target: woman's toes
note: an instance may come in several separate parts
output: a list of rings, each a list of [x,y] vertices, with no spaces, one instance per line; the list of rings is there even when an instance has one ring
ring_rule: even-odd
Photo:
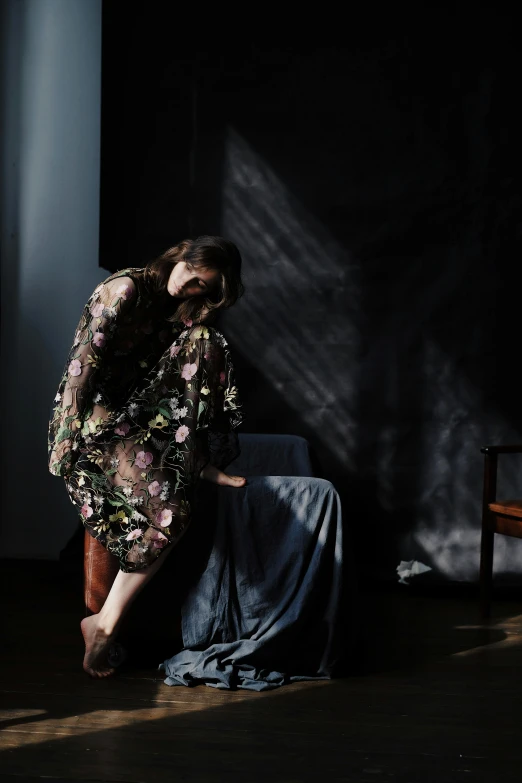
[[[83,666],[84,670],[88,673],[91,678],[98,679],[102,679],[114,674],[115,668],[107,669],[95,669],[88,666]]]

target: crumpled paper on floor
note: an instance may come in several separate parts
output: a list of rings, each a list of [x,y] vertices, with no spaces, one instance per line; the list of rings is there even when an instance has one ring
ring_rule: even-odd
[[[399,583],[406,584],[410,583],[407,580],[412,577],[431,570],[431,568],[421,562],[414,560],[409,561],[401,561],[396,570],[399,577]]]

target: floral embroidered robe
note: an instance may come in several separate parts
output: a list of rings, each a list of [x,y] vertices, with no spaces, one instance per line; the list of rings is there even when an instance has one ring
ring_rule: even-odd
[[[50,473],[64,477],[67,491],[87,530],[118,558],[122,571],[136,570],[151,564],[167,545],[177,542],[190,524],[194,490],[201,470],[208,462],[223,470],[239,453],[237,429],[243,419],[227,342],[219,331],[209,326],[169,322],[145,283],[143,268],[126,268],[110,276],[97,287],[84,307],[60,382],[48,428],[48,453]]]

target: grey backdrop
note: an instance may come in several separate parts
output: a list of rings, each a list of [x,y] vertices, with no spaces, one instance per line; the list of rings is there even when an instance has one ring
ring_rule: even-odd
[[[477,576],[481,485],[481,444],[522,439],[517,373],[520,234],[520,158],[517,115],[519,57],[509,14],[476,12],[473,18],[439,12],[436,19],[389,16],[354,20],[341,30],[332,17],[281,35],[264,32],[255,42],[250,31],[191,36],[178,8],[175,24],[150,3],[130,16],[120,4],[85,0],[14,0],[3,5],[2,354],[2,409],[9,412],[2,429],[2,555],[12,557],[56,557],[77,524],[60,482],[47,473],[45,439],[48,413],[83,302],[110,270],[144,262],[182,236],[218,232],[236,240],[244,255],[247,296],[221,323],[235,353],[247,414],[245,431],[296,433],[308,437],[316,453],[318,470],[338,488],[362,574],[393,576],[399,560],[415,557],[432,566],[439,579],[473,580]],[[496,573],[521,573],[521,542],[503,538],[497,545]],[[501,492],[519,494],[520,461],[511,457],[502,475]]]

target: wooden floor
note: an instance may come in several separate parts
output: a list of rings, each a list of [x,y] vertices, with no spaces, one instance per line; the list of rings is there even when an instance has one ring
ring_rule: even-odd
[[[469,591],[424,591],[400,584],[361,595],[366,629],[358,645],[360,663],[353,673],[331,681],[290,684],[270,692],[221,691],[203,685],[193,688],[165,686],[154,666],[162,659],[164,640],[158,639],[155,662],[136,657],[117,678],[92,682],[81,670],[82,643],[78,628],[82,598],[76,581],[65,576],[58,564],[30,564],[3,560],[1,564],[1,594],[4,600],[0,678],[0,772],[2,781],[125,781],[155,783],[182,781],[264,783],[400,781],[406,783],[451,783],[455,781],[519,782],[522,778],[522,743],[520,721],[522,697],[522,601],[518,598],[497,597],[493,619],[487,627],[479,622],[474,597]],[[175,653],[175,628],[165,657]]]

